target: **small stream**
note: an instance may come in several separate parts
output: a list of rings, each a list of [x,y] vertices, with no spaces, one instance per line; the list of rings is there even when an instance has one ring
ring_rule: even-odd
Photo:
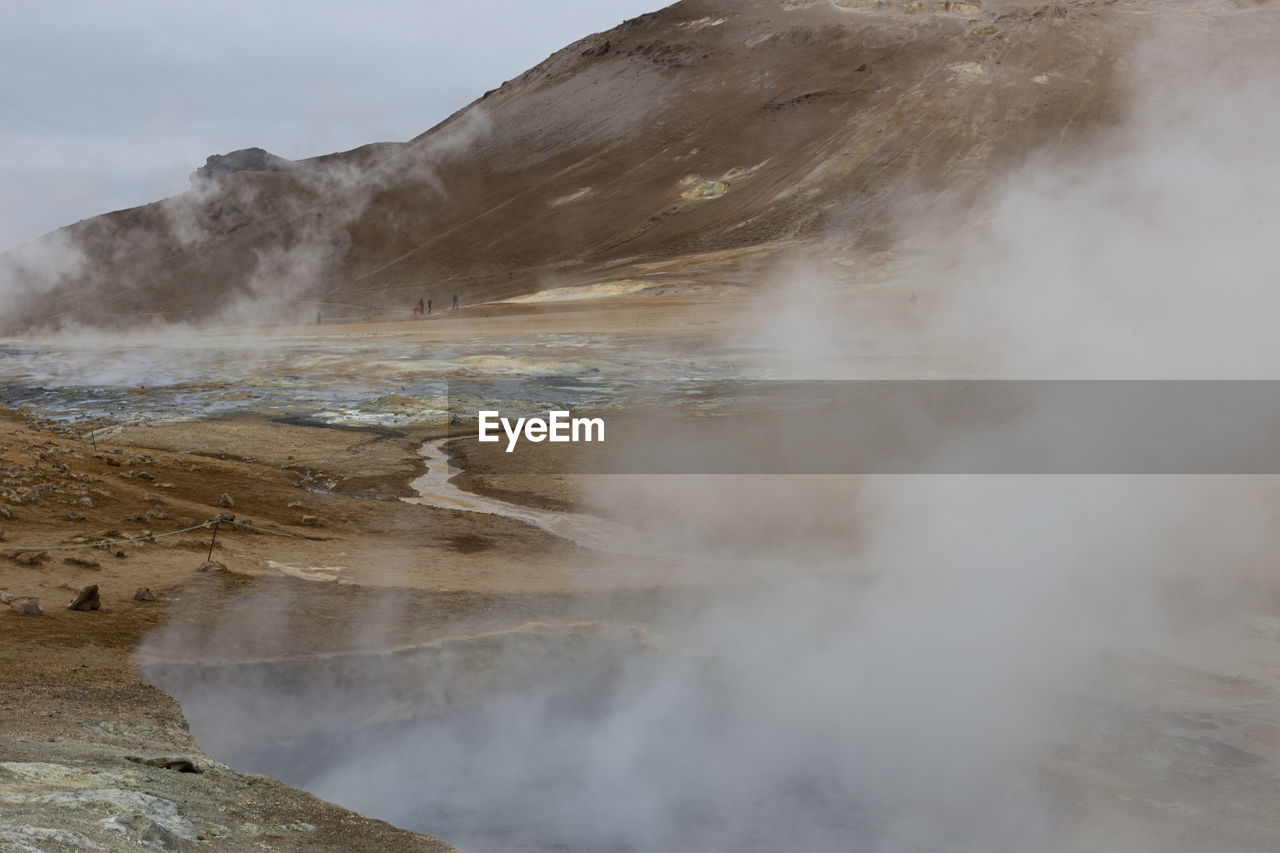
[[[584,547],[617,553],[624,539],[624,529],[601,518],[587,514],[542,510],[515,504],[463,490],[450,480],[461,472],[449,464],[445,443],[456,440],[456,436],[429,441],[420,448],[419,453],[427,467],[426,473],[411,482],[410,486],[419,496],[402,498],[406,503],[501,516],[528,524]]]

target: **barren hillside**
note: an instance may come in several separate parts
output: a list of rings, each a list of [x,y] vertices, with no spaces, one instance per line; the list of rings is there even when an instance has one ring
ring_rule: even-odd
[[[211,161],[182,196],[76,223],[5,256],[1,271],[25,294],[4,312],[9,329],[71,321],[114,327],[151,317],[172,320],[310,319],[318,309],[333,317],[389,306],[406,307],[425,295],[442,305],[456,292],[466,303],[625,276],[629,262],[689,256],[691,269],[704,253],[831,237],[854,248],[883,246],[912,208],[903,201],[923,190],[930,206],[978,197],[1001,173],[1041,147],[1068,145],[1123,110],[1124,88],[1115,82],[1117,67],[1151,18],[1151,0],[1115,0],[880,3],[855,0],[686,0],[575,43],[404,145],[377,145],[291,164],[261,151]],[[711,284],[733,270],[703,271]]]

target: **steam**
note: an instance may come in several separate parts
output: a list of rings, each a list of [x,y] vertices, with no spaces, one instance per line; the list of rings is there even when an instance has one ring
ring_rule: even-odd
[[[1271,53],[1241,49],[1251,38],[1237,21],[1213,43],[1209,34],[1176,30],[1170,25],[1145,46],[1134,76],[1138,94],[1129,121],[1113,135],[1073,154],[1039,154],[1007,181],[984,228],[965,231],[942,253],[951,272],[927,303],[928,338],[980,374],[1020,378],[1273,378],[1280,375],[1280,348],[1275,347],[1271,319],[1280,307],[1280,296],[1269,283],[1280,266],[1280,245],[1272,238],[1280,211],[1280,171],[1273,156],[1280,139],[1280,90]]]
[[[193,667],[212,639],[180,623],[153,637],[143,655],[160,684],[176,692],[205,748],[245,769],[272,773],[352,808],[446,838],[470,850],[703,850],[1012,851],[1072,849],[1062,827],[1081,779],[1054,757],[1088,722],[1097,701],[1128,701],[1105,677],[1107,663],[1168,650],[1173,631],[1238,617],[1237,586],[1257,574],[1270,540],[1264,511],[1277,492],[1270,480],[1094,477],[707,478],[683,477],[596,480],[591,502],[661,545],[650,564],[599,556],[601,568],[658,591],[649,603],[589,598],[502,631],[418,630],[419,644],[391,655],[371,654],[313,665],[284,655],[269,666]],[[1165,86],[1165,48],[1185,45],[1176,32],[1149,49],[1135,78],[1138,99],[1130,123],[1080,156],[1037,156],[988,199],[987,220],[941,249],[945,264],[897,283],[900,300],[920,288],[922,317],[916,342],[961,375],[1039,377],[1251,377],[1277,375],[1274,224],[1280,187],[1276,77],[1259,74],[1240,84],[1232,69],[1196,86]],[[858,344],[827,321],[842,295],[818,281],[818,301],[799,299],[757,343],[797,376],[825,357],[859,362]],[[406,616],[373,608],[353,614],[362,648],[391,645],[416,631]],[[218,634],[253,648],[263,620],[250,608]],[[273,621],[290,611],[292,591],[270,589],[259,602]],[[1229,134],[1244,115],[1254,133]]]
[[[271,178],[234,173],[215,180],[195,179],[189,191],[146,207],[108,215],[62,230],[5,255],[0,266],[0,295],[10,307],[9,318],[23,318],[24,332],[78,336],[88,329],[109,329],[124,324],[152,332],[229,324],[271,328],[310,322],[326,294],[349,270],[347,254],[352,244],[351,229],[360,222],[373,198],[396,187],[416,186],[444,201],[449,194],[437,170],[470,147],[483,142],[491,130],[485,110],[474,106],[414,142],[352,156],[302,161],[277,179],[289,183],[290,191],[281,193]],[[269,223],[268,239],[243,247],[239,256],[221,259],[230,285],[212,292],[192,293],[168,315],[159,312],[144,288],[148,279],[165,270],[164,259],[203,243],[231,245],[237,231],[254,221]],[[123,314],[95,314],[93,307],[100,304],[123,306]],[[33,327],[31,317],[46,319]]]

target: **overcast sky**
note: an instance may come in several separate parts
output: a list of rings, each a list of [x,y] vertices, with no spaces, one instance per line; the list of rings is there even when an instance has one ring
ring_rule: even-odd
[[[0,0],[0,249],[12,248],[62,225],[109,211],[150,202],[186,190],[189,174],[211,154],[257,146],[291,159],[348,149],[372,141],[407,140],[571,42],[667,4],[668,0],[494,0],[482,4],[451,0],[227,0],[217,3],[151,0]]]

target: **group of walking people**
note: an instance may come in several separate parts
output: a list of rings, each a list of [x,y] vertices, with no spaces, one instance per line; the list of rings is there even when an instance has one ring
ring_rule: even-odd
[[[433,308],[431,299],[420,299],[413,309],[414,315],[428,315],[432,313]],[[457,294],[453,294],[452,299],[451,310],[459,310],[459,298]]]

